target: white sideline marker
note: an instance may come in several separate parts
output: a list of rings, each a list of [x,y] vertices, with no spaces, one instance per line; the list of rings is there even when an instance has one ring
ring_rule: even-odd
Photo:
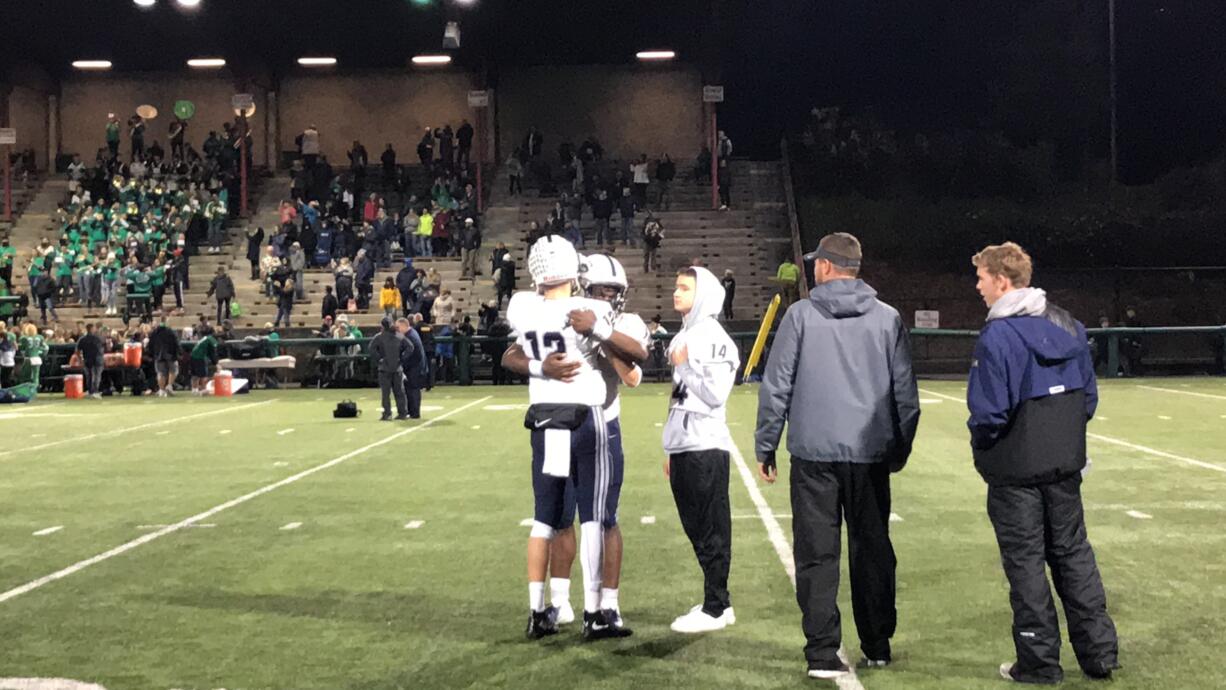
[[[404,529],[418,529],[422,527],[425,523],[421,520],[413,520],[404,525]]]
[[[301,527],[304,524],[301,522],[292,522],[287,524],[280,528],[281,531],[288,531],[295,530]]]
[[[896,513],[891,512],[888,519],[889,522],[903,522],[903,518]]]
[[[63,526],[53,526],[34,532],[32,536],[46,536],[61,531],[63,528]]]
[[[937,398],[920,398],[919,401],[922,404],[941,404],[943,401]]]
[[[655,516],[643,516],[640,521],[642,524],[646,525],[655,524],[656,520]]]
[[[296,430],[293,428],[288,428],[277,432],[277,435],[282,436],[286,435],[290,433],[292,433]]]
[[[1153,516],[1149,514],[1135,510],[1129,510],[1125,513],[1130,517],[1143,520],[1152,519]]]
[[[350,459],[375,448],[379,447],[488,400],[492,396],[486,396],[426,421],[420,425],[404,429],[330,460],[216,506],[157,531],[152,532],[22,585],[0,593],[0,604],[51,583],[65,578],[92,566],[128,552],[150,542],[206,520],[224,511],[237,506],[345,462]],[[242,406],[226,410],[241,409]],[[70,442],[77,439],[70,439],[63,442]],[[263,402],[252,405],[267,404]]]
[[[796,585],[795,580],[795,566],[791,546],[787,540],[783,530],[757,484],[757,481],[734,441],[731,447],[731,455],[736,465],[740,475],[767,533],[768,538],[775,550],[794,589]],[[840,646],[839,655],[852,671],[834,680],[839,690],[865,690],[847,657],[845,650]]]
[[[78,437],[65,438],[33,446],[4,451],[0,451],[0,458],[18,452],[23,452],[48,448],[71,443],[77,443],[93,439],[114,436],[149,428],[241,410],[273,403],[276,400],[268,400],[258,402],[217,409],[176,418],[157,421],[129,427],[90,434]]]
[[[168,526],[164,524],[151,524],[147,525],[138,525],[136,529],[144,531],[155,529],[162,529]],[[203,523],[189,526],[190,529],[204,529],[215,528],[217,524],[211,523]]]
[[[522,527],[531,527],[534,523],[534,518],[526,518],[521,520],[519,524]]]

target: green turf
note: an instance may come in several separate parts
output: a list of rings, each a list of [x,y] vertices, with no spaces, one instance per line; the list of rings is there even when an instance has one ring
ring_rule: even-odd
[[[798,613],[789,581],[736,469],[733,473],[734,551],[731,590],[739,621],[725,632],[697,638],[671,634],[667,623],[700,599],[700,577],[661,472],[660,430],[668,389],[649,385],[627,396],[622,420],[628,461],[621,516],[627,546],[621,605],[636,634],[629,639],[581,645],[575,629],[539,644],[523,641],[525,539],[531,501],[522,411],[485,408],[526,402],[525,388],[441,388],[426,396],[428,419],[465,409],[303,479],[202,520],[214,526],[182,529],[0,604],[0,677],[67,677],[99,683],[110,689],[307,690],[479,687],[774,688],[805,684]],[[262,392],[236,399],[55,401],[0,413],[0,593],[150,533],[139,527],[172,524],[414,426],[378,423],[375,391],[360,391],[366,415],[358,420],[331,420],[336,392]],[[1112,688],[1226,688],[1226,674],[1214,660],[1226,636],[1226,541],[1220,528],[1226,473],[1091,440],[1092,472],[1085,486],[1088,521],[1120,635],[1123,670]],[[900,616],[894,667],[859,677],[867,689],[1000,687],[994,667],[1011,656],[1007,594],[983,505],[985,489],[969,463],[964,405],[933,394],[961,396],[960,383],[923,382],[924,414],[914,457],[894,485]],[[1094,433],[1226,467],[1226,385],[1219,379],[1160,381],[1106,383]],[[756,389],[738,388],[729,415],[739,447],[751,458]],[[791,529],[786,484],[762,489],[786,532]],[[844,587],[844,638],[853,657],[859,652]],[[1066,644],[1068,687],[1098,687],[1081,678]],[[39,538],[31,533],[57,524],[65,529]],[[151,426],[125,434],[107,432],[143,424]],[[1128,509],[1151,514],[1150,521],[1127,516]],[[572,598],[580,600],[577,568]]]

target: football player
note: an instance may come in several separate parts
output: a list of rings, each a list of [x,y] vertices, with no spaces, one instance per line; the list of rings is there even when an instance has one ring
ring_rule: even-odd
[[[514,294],[506,315],[517,339],[504,355],[503,364],[508,369],[530,377],[530,406],[524,425],[531,431],[534,520],[527,548],[530,612],[526,635],[533,640],[557,633],[557,608],[545,605],[545,584],[551,540],[563,524],[568,486],[573,493],[584,537],[582,562],[585,588],[584,625],[585,638],[630,635],[612,612],[601,611],[600,592],[604,523],[609,520],[608,487],[613,478],[608,464],[607,431],[603,407],[608,389],[598,368],[600,346],[614,336],[612,309],[608,303],[575,295],[580,267],[579,256],[571,244],[558,236],[544,236],[531,247],[528,266],[536,291]]]
[[[598,363],[606,388],[604,407],[608,443],[604,450],[611,475],[605,502],[607,515],[603,526],[604,554],[601,571],[600,605],[608,620],[602,623],[624,628],[618,598],[622,550],[622,536],[617,521],[617,508],[624,471],[624,458],[619,417],[620,413],[619,384],[637,387],[643,378],[640,366],[648,356],[649,331],[640,317],[624,311],[629,286],[625,269],[617,259],[606,255],[593,255],[581,259],[580,284],[588,298],[609,302],[614,314],[614,335],[603,343]],[[564,527],[558,531],[551,546],[550,563],[551,604],[558,609],[558,624],[573,622],[574,614],[569,601],[570,574],[576,550],[575,536],[572,526],[575,508],[572,496],[568,495],[563,520]],[[572,313],[572,325],[582,331],[588,328],[592,312]],[[604,629],[584,630],[586,637],[600,636]]]

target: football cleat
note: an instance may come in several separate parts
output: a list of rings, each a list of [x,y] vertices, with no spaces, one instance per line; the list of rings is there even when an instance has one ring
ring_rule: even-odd
[[[606,609],[594,613],[584,612],[584,619],[582,637],[585,641],[627,637],[633,634],[632,630],[626,627],[618,612],[612,609]]]
[[[558,633],[557,625],[556,621],[557,617],[557,609],[551,606],[540,612],[530,611],[530,615],[526,631],[526,638],[533,640],[537,640],[547,636],[554,635]]]

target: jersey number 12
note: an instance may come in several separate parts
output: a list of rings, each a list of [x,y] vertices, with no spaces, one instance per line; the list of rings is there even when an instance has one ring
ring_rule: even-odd
[[[539,339],[537,331],[531,331],[524,334],[530,345],[534,359],[542,361],[551,354],[566,352],[565,341],[563,334],[559,332],[546,332]],[[542,356],[543,349],[546,353]]]

